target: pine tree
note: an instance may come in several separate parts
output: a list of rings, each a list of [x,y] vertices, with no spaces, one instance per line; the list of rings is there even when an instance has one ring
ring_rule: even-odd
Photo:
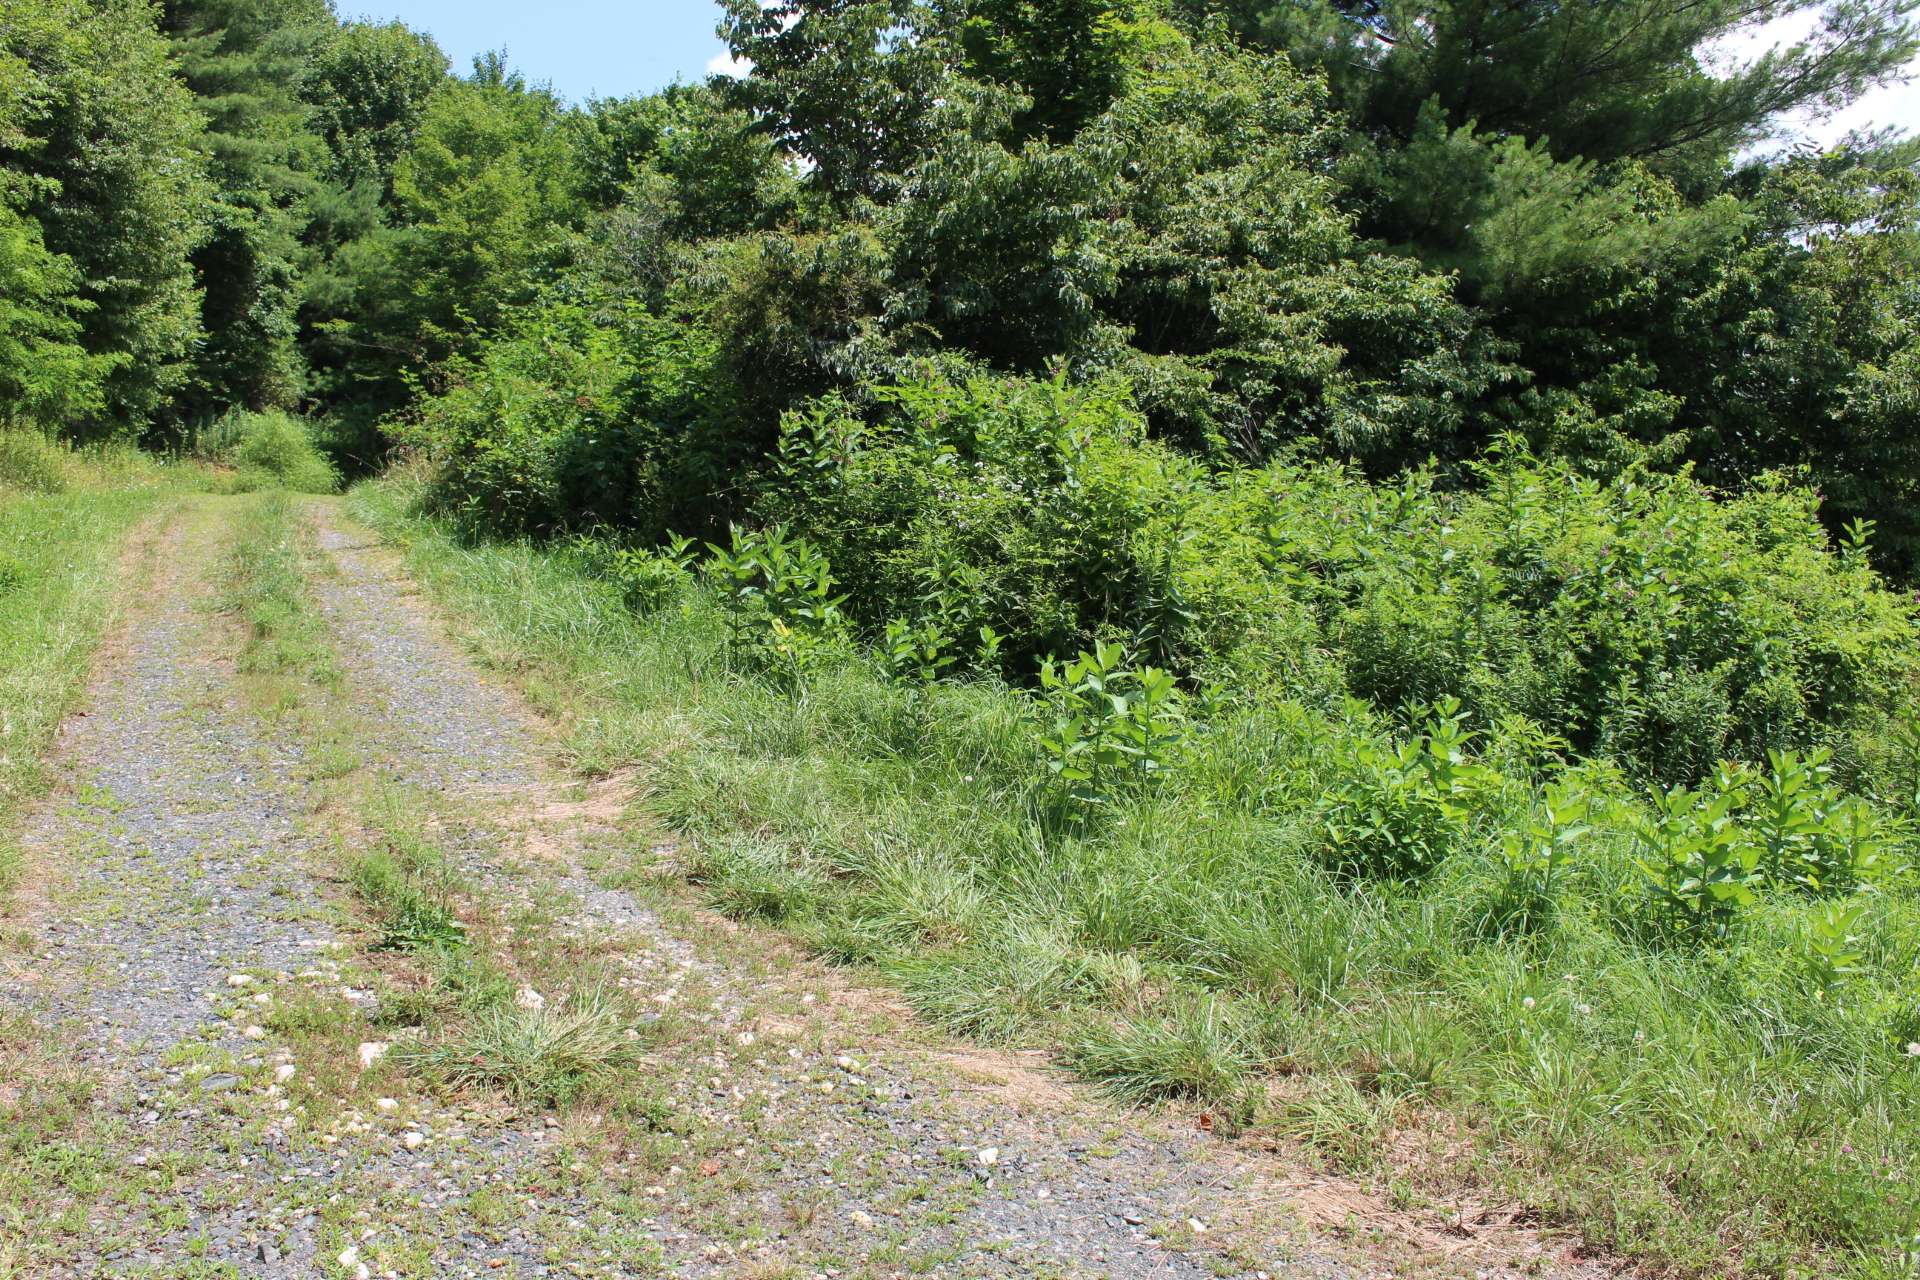
[[[6,337],[30,362],[45,360],[13,384],[16,412],[26,404],[76,436],[143,432],[189,374],[188,357],[198,331],[199,298],[188,257],[204,235],[208,198],[191,95],[173,76],[150,10],[140,0],[0,0],[0,84],[10,120],[0,131],[0,183],[14,212],[5,218],[8,264],[0,288],[15,314]]]
[[[234,406],[252,409],[292,405],[300,396],[304,375],[295,342],[298,295],[296,263],[307,216],[303,206],[324,163],[325,147],[309,126],[307,107],[298,94],[309,63],[335,28],[325,0],[171,0],[161,19],[180,70],[208,121],[203,145],[217,194],[207,239],[192,257],[203,292],[201,323],[206,336],[195,355],[193,380],[176,399],[170,414],[182,422],[198,421]]]

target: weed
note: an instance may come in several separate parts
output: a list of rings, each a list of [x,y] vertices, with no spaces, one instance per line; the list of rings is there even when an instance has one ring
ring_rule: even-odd
[[[1131,666],[1123,646],[1102,642],[1065,665],[1046,659],[1040,665],[1035,707],[1039,742],[1049,770],[1069,800],[1084,807],[1108,804],[1119,786],[1150,784],[1174,765],[1184,739],[1182,700],[1172,675],[1160,668]]]
[[[609,1081],[638,1060],[639,1038],[632,1015],[604,984],[577,988],[565,1000],[531,1008],[501,1003],[478,1011],[443,1038],[395,1046],[394,1060],[452,1088],[497,1088],[519,1101],[560,1106]]]

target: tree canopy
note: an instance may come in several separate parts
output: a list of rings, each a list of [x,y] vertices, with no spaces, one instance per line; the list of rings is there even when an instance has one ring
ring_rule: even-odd
[[[1787,113],[1835,109],[1905,70],[1915,55],[1914,0],[1653,0],[1581,5],[1291,0],[725,0],[716,17],[747,74],[574,105],[490,55],[456,76],[430,38],[396,23],[342,22],[319,0],[178,0],[153,12],[118,0],[4,0],[0,45],[12,87],[0,110],[0,389],[9,413],[77,434],[181,432],[232,407],[292,407],[321,417],[349,465],[376,457],[424,392],[440,390],[529,307],[589,305],[641,313],[658,391],[648,423],[676,491],[743,495],[773,449],[781,413],[825,392],[863,399],[872,381],[924,363],[1103,384],[1120,378],[1155,436],[1217,467],[1316,452],[1386,475],[1434,459],[1462,486],[1485,448],[1511,435],[1602,478],[1632,466],[1682,467],[1732,489],[1790,467],[1821,487],[1831,525],[1876,520],[1883,564],[1907,573],[1920,549],[1911,431],[1916,234],[1915,150],[1894,135],[1856,137],[1820,153],[1761,147]],[[1728,50],[1776,18],[1807,34],[1740,63]]]

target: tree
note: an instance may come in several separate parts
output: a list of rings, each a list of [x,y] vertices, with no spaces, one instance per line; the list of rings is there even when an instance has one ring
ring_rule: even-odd
[[[911,0],[723,0],[722,32],[734,57],[752,62],[753,73],[729,89],[736,105],[754,114],[777,145],[808,162],[808,184],[825,194],[843,212],[857,200],[886,201],[897,191],[906,173],[939,138],[933,111],[950,80],[950,49],[936,29],[931,11]]]
[[[725,91],[710,85],[674,84],[661,92],[633,98],[599,100],[588,104],[581,136],[582,196],[595,207],[610,210],[652,186],[672,203],[664,233],[683,240],[725,236],[775,225],[793,205],[794,171],[748,114],[727,102]]]
[[[331,152],[330,177],[343,186],[372,183],[382,196],[390,194],[393,170],[412,143],[429,101],[447,82],[448,60],[431,38],[396,21],[382,24],[355,22],[343,24],[310,61],[300,88],[311,109],[311,124]]]
[[[63,394],[42,407],[63,417],[62,426],[78,436],[141,432],[190,373],[189,356],[198,333],[199,300],[189,256],[205,235],[210,202],[192,96],[172,75],[165,44],[139,0],[0,0],[0,67],[6,67],[12,129],[0,133],[0,163],[16,213],[11,240],[16,263],[12,288],[39,295],[49,310],[24,302],[48,326],[32,344],[65,333],[88,357],[81,381],[58,380],[81,394]],[[98,395],[81,387],[99,375]],[[73,351],[59,357],[74,368]]]
[[[1556,159],[1579,157],[1597,163],[1636,158],[1671,176],[1714,172],[1722,158],[1761,138],[1778,116],[1806,107],[1835,107],[1903,71],[1916,53],[1915,0],[1616,0],[1612,3],[1557,4],[1467,0],[1237,0],[1228,10],[1243,33],[1327,74],[1336,101],[1363,134],[1387,146],[1410,143],[1430,103],[1449,127],[1468,125],[1493,136],[1544,140]],[[1717,74],[1704,62],[1714,45],[1763,21],[1794,14],[1818,15],[1812,34],[1789,47],[1772,50],[1747,68]]]
[[[1147,49],[1173,35],[1161,20],[1163,6],[1154,0],[951,0],[936,5],[946,23],[954,27],[968,75],[1017,90],[1030,101],[1013,115],[1018,137],[1043,137],[1055,142],[1067,141],[1122,93],[1129,71]]]
[[[578,120],[548,88],[528,85],[493,54],[476,61],[471,78],[450,82],[429,96],[407,148],[394,161],[390,197],[380,204],[370,182],[328,196],[322,215],[333,241],[325,269],[309,280],[307,316],[310,346],[323,366],[331,402],[367,422],[405,404],[412,379],[430,377],[450,357],[472,353],[508,310],[524,303],[570,259],[586,207],[579,193]]]
[[[39,223],[19,210],[31,196],[33,181],[18,173],[0,169],[0,425],[57,426],[102,407],[103,379],[113,366],[114,358],[91,356],[77,341],[86,304],[80,295],[82,280],[72,260],[47,250]],[[22,154],[34,149],[34,139],[24,131],[46,87],[26,61],[10,49],[0,48],[0,81],[16,87],[13,93],[0,99],[0,149]]]
[[[255,409],[293,405],[305,378],[295,343],[296,259],[305,222],[304,199],[313,189],[324,153],[298,91],[314,53],[332,34],[334,22],[324,0],[172,0],[162,10],[162,28],[170,40],[178,67],[207,121],[203,142],[216,195],[208,236],[191,257],[201,286],[204,339],[195,354],[193,379],[175,396],[170,415],[182,422],[205,420],[233,406]]]

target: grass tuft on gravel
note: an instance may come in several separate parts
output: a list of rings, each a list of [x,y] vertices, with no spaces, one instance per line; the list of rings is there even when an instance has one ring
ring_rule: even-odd
[[[227,608],[245,621],[248,632],[237,662],[242,673],[261,678],[266,703],[287,707],[299,703],[301,686],[329,687],[338,683],[342,673],[323,621],[314,608],[308,590],[308,568],[312,561],[307,532],[286,493],[274,491],[249,499],[245,512],[236,520],[229,552]]]
[[[640,1042],[630,1011],[605,985],[595,984],[575,989],[561,1001],[532,1007],[509,1003],[492,1005],[470,1016],[442,1038],[404,1043],[395,1049],[397,1062],[448,1087],[498,1089],[520,1102],[561,1107],[590,1090],[608,1084],[637,1062]]]

